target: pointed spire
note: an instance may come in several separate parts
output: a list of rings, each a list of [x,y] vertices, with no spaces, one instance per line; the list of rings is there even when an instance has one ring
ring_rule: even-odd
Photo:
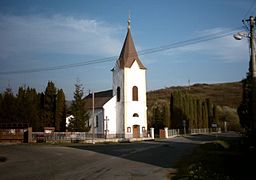
[[[122,68],[126,67],[130,68],[134,62],[135,61],[137,61],[138,64],[141,69],[146,69],[139,59],[138,54],[135,47],[131,34],[130,27],[131,23],[130,19],[130,15],[129,14],[128,21],[128,29],[127,33],[122,49],[118,60],[119,68],[120,68],[124,69]]]

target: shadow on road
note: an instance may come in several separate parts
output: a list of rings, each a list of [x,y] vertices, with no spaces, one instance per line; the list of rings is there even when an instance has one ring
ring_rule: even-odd
[[[92,145],[81,145],[69,146],[69,147],[92,151],[99,153],[105,154],[134,161],[141,162],[157,166],[164,168],[172,168],[179,157],[190,152],[195,145],[186,143],[176,142],[156,142],[150,143],[140,142],[139,143],[135,143],[113,144],[108,144],[106,145],[102,144]]]
[[[176,138],[158,141],[150,142],[121,143],[119,144],[105,144],[87,145],[81,144],[83,145],[72,145],[68,147],[81,149],[109,155],[134,161],[141,162],[157,166],[164,168],[174,168],[175,164],[179,159],[188,155],[193,152],[194,148],[200,144],[211,141],[220,140],[224,138],[231,138],[221,135],[216,136],[214,135],[199,135],[195,136],[177,137]]]

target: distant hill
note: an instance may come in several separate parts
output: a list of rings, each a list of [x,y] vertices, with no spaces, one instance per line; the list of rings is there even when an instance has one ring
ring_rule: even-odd
[[[229,83],[207,84],[195,84],[189,87],[187,86],[178,86],[161,89],[147,92],[147,103],[149,108],[157,100],[166,100],[170,98],[172,92],[176,90],[185,91],[189,94],[195,97],[204,99],[208,97],[211,101],[213,103],[220,106],[228,106],[236,109],[240,103],[242,99],[242,83],[240,82],[229,82]]]

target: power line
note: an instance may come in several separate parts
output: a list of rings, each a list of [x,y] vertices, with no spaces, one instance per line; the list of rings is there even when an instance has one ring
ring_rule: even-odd
[[[173,43],[153,48],[147,49],[141,51],[137,51],[140,56],[159,52],[164,51],[171,49],[182,47],[199,43],[216,39],[222,38],[228,36],[232,34],[242,28],[235,28],[231,30],[226,30],[222,31],[212,34],[198,37],[186,40]],[[6,71],[0,72],[0,75],[21,74],[28,73],[42,72],[47,71],[53,71],[57,70],[66,69],[84,66],[108,62],[116,60],[119,56],[112,56],[112,57],[90,60],[82,62],[76,63],[68,64],[57,66],[48,67],[31,69],[21,70]]]
[[[227,31],[221,31],[214,34],[198,37],[191,39],[174,43],[168,45],[162,46],[155,48],[145,50],[140,52],[139,54],[141,55],[153,53],[161,51],[165,51],[166,50],[175,48],[182,47],[199,43],[212,40],[217,39],[231,35],[238,30],[241,30],[241,28],[234,28],[234,29]]]
[[[114,58],[117,58],[117,56],[113,56],[113,57],[104,58],[100,59],[91,60],[83,62],[69,64],[57,66],[41,68],[30,69],[24,70],[16,70],[12,71],[0,72],[0,75],[16,74],[31,73],[36,72],[51,71],[65,69],[78,67],[83,66],[94,64],[102,63],[110,61],[113,61]]]
[[[244,19],[247,18],[248,15],[252,13],[254,13],[254,11],[256,7],[256,1],[254,0],[252,0],[252,2],[249,8],[246,12],[244,16]]]

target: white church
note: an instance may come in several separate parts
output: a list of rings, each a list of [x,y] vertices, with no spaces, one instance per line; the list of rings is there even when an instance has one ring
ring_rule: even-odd
[[[128,21],[128,29],[126,37],[119,57],[115,64],[114,68],[111,70],[113,75],[112,90],[98,92],[94,94],[94,130],[95,134],[100,134],[106,137],[129,138],[139,138],[147,135],[147,117],[146,94],[146,69],[139,58],[132,38],[130,24],[130,18]],[[92,110],[92,94],[90,94],[85,98],[88,109]],[[93,122],[91,117],[90,122],[91,128],[92,126]],[[90,131],[92,132],[92,127]]]

